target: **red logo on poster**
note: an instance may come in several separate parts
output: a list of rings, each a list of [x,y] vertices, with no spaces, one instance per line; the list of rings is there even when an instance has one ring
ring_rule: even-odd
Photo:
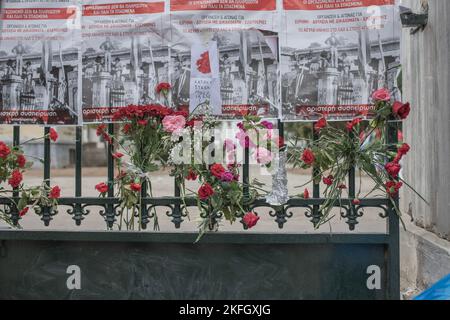
[[[196,63],[198,71],[204,74],[208,74],[211,73],[210,61],[209,57],[209,53],[210,52],[206,51],[205,52],[201,54],[200,58]]]

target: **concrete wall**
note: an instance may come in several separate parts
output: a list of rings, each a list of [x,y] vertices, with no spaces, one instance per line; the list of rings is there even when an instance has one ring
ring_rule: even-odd
[[[411,145],[412,149],[405,161],[405,177],[407,181],[411,181],[419,193],[429,200],[430,207],[411,192],[403,192],[404,203],[408,208],[411,203],[411,214],[417,224],[450,240],[450,89],[450,1],[442,0],[429,0],[429,24],[424,31],[411,36],[408,29],[404,29],[402,39],[404,100],[410,101],[412,106],[411,116],[405,124],[404,131],[406,139]],[[410,0],[401,2],[418,10],[421,0]]]
[[[402,196],[403,211],[411,215],[413,222],[402,235],[401,260],[403,287],[412,287],[425,288],[450,272],[450,242],[441,239],[450,239],[450,75],[450,0],[429,0],[429,23],[424,31],[411,36],[408,29],[403,30],[402,43],[403,87],[404,101],[410,101],[412,108],[411,116],[405,123],[404,129],[405,139],[412,147],[410,154],[406,157],[404,165],[404,178],[421,194],[430,202],[429,206],[405,187]],[[402,0],[401,4],[419,13],[422,3],[428,2],[423,0]]]

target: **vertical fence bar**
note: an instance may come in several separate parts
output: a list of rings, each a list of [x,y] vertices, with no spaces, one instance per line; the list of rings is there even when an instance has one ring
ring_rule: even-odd
[[[277,127],[279,132],[279,136],[284,142],[285,136],[284,127],[284,123],[280,120],[278,120],[277,125]]]
[[[76,156],[75,163],[75,197],[78,198],[82,196],[82,136],[83,130],[82,132],[83,126],[76,126],[76,135],[75,158]],[[73,215],[73,219],[74,219],[77,226],[80,226],[83,219],[83,212],[81,203],[76,203],[74,207]]]
[[[355,177],[355,170],[354,163],[350,169],[349,168],[348,179],[348,184],[349,190],[348,188],[349,198],[353,200],[356,194]],[[351,139],[353,139],[355,138],[355,134],[353,131],[349,133]]]
[[[82,195],[82,126],[77,126],[76,129],[76,152],[75,179],[75,196],[77,197],[81,197]]]
[[[348,191],[349,199],[353,200],[354,198],[355,200],[356,193],[356,189],[355,168],[354,163],[350,169],[349,168],[348,179]],[[349,210],[346,215],[347,223],[349,227],[349,230],[354,231],[355,227],[358,223],[357,218],[357,214],[355,205],[352,200],[350,204],[349,202]],[[348,133],[352,139],[355,138],[355,134],[352,132]]]
[[[114,198],[114,160],[113,155],[114,151],[114,147],[113,143],[109,143],[107,150],[108,152],[107,156],[107,160],[108,172],[107,171],[108,179],[108,198]],[[114,204],[107,204],[106,207],[105,218],[108,228],[112,230],[115,220],[115,215]],[[114,135],[114,124],[109,122],[108,127],[108,133],[110,136]]]
[[[321,198],[320,193],[320,184],[317,182],[320,181],[320,177],[318,177],[320,173],[320,169],[315,166],[314,164],[313,171],[313,178],[314,176],[313,185],[313,199],[317,199]],[[311,220],[314,226],[315,226],[319,223],[321,219],[320,206],[314,204],[313,209],[312,216],[312,220]],[[311,125],[313,125],[312,132],[313,130],[313,141],[315,142],[319,137],[318,133],[314,130],[314,129],[316,122],[315,122]]]
[[[280,153],[285,151],[286,149],[285,132],[284,123],[280,120],[277,121],[278,135],[280,139],[279,150]],[[282,141],[282,145],[281,143]]]
[[[180,204],[176,203],[174,206],[174,209],[172,213],[172,221],[174,224],[176,229],[179,229],[183,221],[182,216],[181,208]],[[174,180],[174,196],[179,199],[181,195],[181,191],[178,179],[175,175]]]
[[[139,208],[140,212],[140,216],[141,218],[139,222],[142,229],[145,230],[149,221],[149,217],[148,213],[147,206],[145,203],[141,202],[141,207]],[[142,183],[141,188],[141,199],[143,199],[147,198],[148,194],[148,185],[146,180],[145,179]]]
[[[400,251],[399,218],[395,209],[395,205],[399,209],[399,198],[398,195],[389,203],[388,210],[389,208],[388,222],[387,220],[388,225],[389,243],[387,248],[388,252],[387,254],[388,278],[388,298],[398,300],[400,299],[400,257],[399,259]],[[392,151],[396,151],[395,143],[396,145],[398,142],[398,122],[394,121],[388,121],[387,126],[387,143],[392,145]]]
[[[139,214],[140,218],[138,222],[139,224],[139,230],[143,229],[144,231],[147,227],[148,222],[149,224],[149,214],[147,208],[148,208],[147,204],[143,201],[142,200],[147,198],[148,196],[148,189],[152,187],[151,186],[147,180],[148,179],[144,177],[141,183],[141,188],[140,195],[141,199],[140,203]],[[140,151],[142,155],[144,152],[144,146],[140,145]],[[155,219],[157,219],[156,214],[155,212]]]
[[[355,167],[352,167],[349,171],[348,177],[349,183],[349,198],[351,199],[355,198],[356,193],[355,176]]]
[[[51,175],[50,177],[51,159],[51,149],[49,133],[50,133],[50,127],[45,127],[44,130],[45,139],[44,140],[44,183],[48,186],[46,187],[50,188],[50,181]],[[47,207],[43,207],[42,210],[42,215],[41,219],[44,223],[45,226],[49,226],[50,222],[52,219],[51,208]]]
[[[14,204],[10,208],[11,219],[13,223],[14,226],[18,226],[18,225],[20,218],[19,214],[18,209]],[[14,126],[13,129],[13,146],[17,148],[20,144],[20,126]],[[18,188],[14,188],[13,191],[13,198],[16,199],[19,197],[19,193]]]
[[[355,168],[356,167],[352,166],[349,171],[348,175],[348,179],[349,189],[348,188],[349,197],[350,199],[354,199],[356,194],[355,169]]]

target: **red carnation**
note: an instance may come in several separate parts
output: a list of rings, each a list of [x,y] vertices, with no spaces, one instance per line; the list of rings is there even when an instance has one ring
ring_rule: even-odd
[[[190,169],[186,178],[188,180],[193,181],[197,180],[198,177],[196,173],[191,169]]]
[[[128,134],[129,133],[131,129],[131,125],[128,123],[124,125],[122,129],[122,131],[124,134]]]
[[[207,51],[203,53],[202,53],[199,60],[196,63],[198,71],[202,73],[207,74],[211,73],[210,61],[209,56],[209,52]]]
[[[17,160],[16,158],[17,164],[20,168],[24,168],[26,164],[26,159],[24,155],[21,154],[17,155]]]
[[[105,133],[102,134],[102,138],[107,142],[110,144],[112,144],[112,139],[110,135],[105,132]]]
[[[393,197],[397,196],[399,191],[403,185],[402,182],[388,181],[385,185],[387,194],[391,197]]]
[[[23,177],[22,173],[18,170],[17,169],[13,171],[10,178],[9,177],[8,183],[12,186],[10,187],[16,188],[20,185],[23,179]]]
[[[252,212],[249,212],[245,214],[243,218],[243,222],[246,226],[249,229],[255,226],[260,218],[259,216]]]
[[[303,199],[309,199],[310,197],[309,191],[306,187],[303,193]]]
[[[106,125],[105,124],[101,124],[97,127],[96,131],[96,135],[98,136],[102,136],[105,132],[106,128]]]
[[[283,148],[286,144],[285,145],[285,140],[282,136],[278,136],[277,140],[276,141],[277,146],[279,149]]]
[[[406,155],[410,150],[410,146],[406,143],[403,143],[400,147],[399,149],[398,147],[398,153],[402,156]]]
[[[360,124],[362,120],[361,118],[357,118],[353,119],[350,123],[349,121],[346,125],[346,127],[348,131],[352,131],[354,127]]]
[[[146,119],[140,119],[142,120],[138,120],[137,123],[138,125],[142,126],[146,126],[148,124],[148,120]]]
[[[124,154],[120,152],[116,152],[114,153],[113,153],[112,157],[116,159],[119,159],[123,157],[124,155]]]
[[[108,185],[103,182],[100,183],[95,186],[95,188],[96,190],[101,193],[105,193],[107,192],[109,188],[108,189]]]
[[[360,205],[361,201],[358,199],[353,199],[352,202],[353,205]]]
[[[394,178],[397,178],[399,173],[401,169],[401,165],[399,163],[395,162],[390,162],[385,165],[385,168],[389,175]]]
[[[198,117],[194,117],[187,121],[186,126],[191,128],[195,126],[201,127],[202,125],[203,120],[203,116],[196,116]]]
[[[310,149],[305,149],[303,152],[301,159],[305,164],[309,166],[313,165],[313,164],[315,160],[315,156],[312,150]]]
[[[52,199],[56,199],[60,198],[60,194],[61,190],[59,186],[54,186],[50,191],[49,198]]]
[[[319,131],[327,126],[327,120],[325,118],[321,118],[321,120],[320,118],[314,126],[314,128],[317,132]]]
[[[141,191],[141,184],[137,183],[131,183],[130,186],[131,190],[137,192]]]
[[[323,183],[328,186],[331,186],[333,183],[334,177],[331,175],[327,176],[329,177],[324,177],[323,179]]]
[[[52,141],[56,142],[58,138],[58,134],[55,129],[51,128],[50,128],[49,132],[49,136]]]
[[[214,194],[214,190],[211,186],[210,184],[206,183],[200,187],[198,191],[198,195],[201,200],[206,200],[211,196]]]
[[[220,179],[223,173],[225,173],[226,170],[225,169],[221,164],[216,164],[218,163],[214,164],[210,167],[211,174],[212,173],[216,178]]]
[[[162,93],[166,93],[169,90],[171,89],[171,85],[169,83],[163,82],[164,83],[159,83],[156,88],[156,92],[159,93],[164,92]]]
[[[10,153],[10,149],[4,142],[0,141],[0,158],[5,159]]]
[[[398,152],[393,161],[393,162],[398,163],[402,158],[404,156],[410,151],[410,147],[407,143],[404,143],[398,148]]]
[[[395,101],[392,107],[394,115],[401,119],[406,119],[408,116],[410,112],[410,105],[411,104],[407,103],[404,104],[398,101]]]
[[[23,209],[19,211],[19,217],[22,217],[26,215],[29,210],[29,209],[30,208],[27,207],[23,208]]]

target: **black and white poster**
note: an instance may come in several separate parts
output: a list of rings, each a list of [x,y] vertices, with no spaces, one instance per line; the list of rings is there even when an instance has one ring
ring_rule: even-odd
[[[83,4],[82,31],[83,47],[82,46],[83,104],[83,121],[88,122],[107,122],[111,120],[114,113],[118,108],[134,105],[145,105],[155,103],[160,103],[160,97],[155,90],[158,83],[169,81],[168,73],[169,57],[168,45],[166,39],[169,26],[164,21],[165,2],[156,0],[144,0],[136,2],[129,2],[121,0],[85,0]]]
[[[281,68],[282,120],[316,120],[323,116],[331,120],[346,120],[360,114],[369,117],[373,106],[371,96],[374,91],[381,88],[388,88],[394,96],[398,96],[399,90],[395,86],[395,79],[400,67],[400,24],[395,0],[374,0],[352,1],[347,0],[323,1],[284,0],[284,5],[281,40]]]
[[[0,7],[0,123],[7,124],[39,124],[60,125],[79,124],[79,114],[81,107],[81,60],[80,53],[81,39],[80,26],[81,10],[77,0],[28,1],[6,0],[1,0]]]
[[[180,109],[188,109],[200,113],[206,112],[226,118],[238,118],[246,114],[256,114],[266,117],[278,117],[279,96],[278,21],[278,14],[276,10],[276,0],[236,1],[232,0],[218,1],[180,0],[171,0],[170,6],[171,12],[171,81],[174,86],[172,97],[173,104]],[[197,72],[211,74],[213,88],[208,90],[209,102],[196,105],[198,100],[192,101],[191,81],[206,83],[206,77],[193,79]],[[203,56],[193,57],[191,52],[197,52],[197,48],[209,48]],[[202,109],[206,104],[210,110]],[[217,49],[211,50],[211,44]],[[201,91],[206,92],[204,86]]]

